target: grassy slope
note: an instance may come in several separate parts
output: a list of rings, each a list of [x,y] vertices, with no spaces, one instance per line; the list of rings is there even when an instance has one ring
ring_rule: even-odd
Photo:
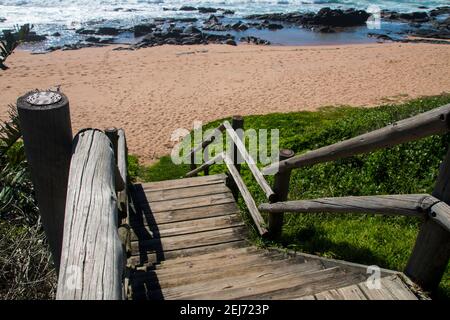
[[[331,196],[417,193],[431,193],[438,171],[438,167],[444,156],[449,145],[450,135],[431,137],[392,148],[329,163],[321,164],[293,171],[289,199],[304,199]],[[367,264],[375,264],[386,268],[403,270],[411,251],[418,231],[419,221],[403,217],[388,217],[368,215],[340,215],[334,216],[325,213],[320,215],[304,214],[292,214],[286,216],[282,239],[278,242],[272,244],[329,257]],[[419,99],[400,105],[387,105],[374,108],[328,107],[315,112],[301,112],[245,117],[245,128],[262,129],[280,129],[280,148],[288,148],[300,153],[343,140],[445,104],[450,102],[450,94],[441,96]],[[140,167],[134,157],[131,171],[142,180],[151,181],[180,178],[188,169],[187,165],[175,166],[168,157],[163,157],[157,164],[148,168]],[[248,169],[244,167],[242,174],[257,203],[265,202],[264,197]],[[447,271],[441,284],[440,294],[450,298],[450,267]],[[211,173],[224,171],[224,166],[215,166]],[[216,121],[207,125],[205,129],[217,126],[220,121]],[[265,246],[270,243],[263,243],[254,236],[255,241]],[[245,208],[240,200],[241,208]]]

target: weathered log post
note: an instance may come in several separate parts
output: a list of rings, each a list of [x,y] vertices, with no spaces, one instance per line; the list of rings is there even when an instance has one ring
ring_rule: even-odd
[[[433,291],[437,288],[449,261],[450,255],[450,233],[441,226],[436,223],[433,219],[427,218],[422,224],[412,253],[410,257],[405,270],[405,274],[422,287],[424,290]],[[445,158],[440,167],[440,171],[432,195],[450,205],[450,148]],[[429,212],[429,215],[433,215],[433,212]]]
[[[275,198],[276,202],[285,201],[287,200],[289,191],[289,186],[291,171],[291,169],[287,169],[287,170],[275,173],[275,177],[273,190],[276,196]],[[282,230],[283,223],[284,217],[284,213],[269,213],[268,220],[268,226],[269,236],[274,239],[279,238],[281,234]],[[294,151],[287,149],[281,149],[279,157],[280,161],[288,159],[294,156]]]
[[[101,130],[87,129],[78,133],[74,140],[73,155],[70,168],[64,229],[63,246],[56,299],[62,299],[119,300],[123,298],[122,278],[124,265],[122,245],[118,233],[118,215],[117,200],[114,183],[115,177],[115,162],[111,142]]]
[[[238,173],[240,173],[242,158],[242,156],[233,140],[231,138],[231,145],[227,146],[232,150],[232,156],[231,158],[236,169]],[[244,120],[242,116],[236,115],[232,117],[231,125],[234,131],[236,131],[238,137],[243,141],[243,134]],[[237,199],[239,194],[239,190],[237,185],[232,177],[228,176],[227,181],[227,185],[230,189],[235,199]]]
[[[119,138],[118,129],[113,127],[109,128],[107,128],[104,132],[111,142],[114,154],[115,162],[116,165],[114,170],[115,172],[115,182],[116,190],[118,193],[123,191],[126,187],[125,182],[122,176],[118,167],[118,142]]]
[[[25,94],[17,99],[17,106],[21,130],[23,137],[25,151],[37,199],[40,215],[56,268],[59,271],[62,243],[67,187],[72,147],[72,132],[68,97],[60,92],[46,91],[36,91]]]

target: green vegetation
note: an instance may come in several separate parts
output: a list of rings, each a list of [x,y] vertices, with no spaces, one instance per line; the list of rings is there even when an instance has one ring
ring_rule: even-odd
[[[0,125],[0,299],[49,299],[54,297],[56,280],[56,276],[40,222],[34,193],[27,166],[17,115],[15,109],[11,105],[9,121]]]
[[[0,69],[5,70],[8,68],[4,63],[7,57],[12,54],[15,48],[29,35],[31,30],[34,27],[27,24],[20,26],[17,26],[14,34],[11,30],[3,30],[3,36],[0,40]]]
[[[289,199],[307,199],[331,196],[390,194],[427,193],[432,191],[440,163],[444,157],[449,145],[450,135],[433,136],[413,142],[359,156],[304,168],[292,171]],[[390,269],[403,270],[410,254],[418,231],[420,220],[403,217],[391,217],[355,214],[336,215],[324,214],[286,214],[282,239],[276,243],[264,242],[254,235],[254,241],[263,246],[274,245],[328,257],[366,264],[374,264]],[[387,105],[374,108],[329,107],[323,108],[316,112],[301,112],[252,116],[245,117],[245,128],[262,129],[280,129],[280,148],[292,149],[298,154],[337,142],[384,126],[401,119],[450,103],[450,95],[433,97],[414,100],[400,105]],[[164,157],[156,164],[148,168],[139,167],[133,170],[139,180],[150,181],[179,178],[190,169],[187,165],[177,166],[171,162],[169,157]],[[243,166],[242,175],[257,203],[265,202],[264,196],[247,168]],[[440,295],[450,298],[450,265],[440,286]],[[225,171],[223,164],[212,167],[211,174]],[[204,130],[216,127],[222,120],[218,120],[207,125]],[[239,203],[245,213],[245,207],[240,198]]]

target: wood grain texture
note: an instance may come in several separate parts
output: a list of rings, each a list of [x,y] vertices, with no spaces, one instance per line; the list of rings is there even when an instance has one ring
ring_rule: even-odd
[[[313,213],[329,212],[336,213],[368,213],[390,215],[401,215],[417,217],[424,217],[426,211],[430,209],[433,205],[439,202],[439,200],[427,194],[413,194],[411,195],[394,195],[372,196],[354,196],[330,198],[322,198],[310,200],[304,200],[281,202],[270,204],[263,204],[259,206],[260,211],[273,213],[282,212]]]
[[[62,255],[57,292],[57,299],[94,299],[115,300],[122,299],[123,256],[122,245],[118,235],[118,213],[114,182],[114,174],[115,160],[109,139],[101,132],[97,130],[87,130],[78,134],[74,141],[74,146],[70,169],[67,198]]]
[[[405,142],[417,140],[435,134],[442,134],[448,132],[449,128],[449,122],[450,104],[434,109],[407,119],[402,120],[385,127],[350,139],[317,149],[281,162],[268,166],[263,169],[263,174],[273,174],[278,170],[282,171],[309,165],[331,161],[359,154],[373,151],[378,149],[391,147]]]
[[[124,184],[124,190],[118,193],[118,200],[121,212],[126,216],[128,215],[128,182],[129,184],[128,175],[128,150],[127,146],[125,133],[123,129],[119,129],[117,132],[118,136],[117,147],[117,166],[121,177]]]
[[[269,231],[265,228],[265,224],[264,220],[259,212],[255,202],[238,172],[231,160],[228,156],[225,156],[225,161],[226,165],[242,196],[245,202],[251,216],[255,224],[260,235],[265,235]]]
[[[228,134],[232,140],[238,151],[242,155],[243,159],[248,166],[258,184],[261,188],[266,196],[266,198],[270,201],[274,200],[275,196],[274,192],[258,168],[255,161],[247,151],[242,141],[229,123],[229,122],[225,121],[224,124]],[[228,161],[231,163],[237,164],[235,161]]]

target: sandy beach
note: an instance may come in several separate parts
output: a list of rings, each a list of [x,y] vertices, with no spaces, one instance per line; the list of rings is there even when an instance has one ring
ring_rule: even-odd
[[[62,91],[70,98],[72,120],[74,133],[84,127],[104,128],[113,126],[125,128],[130,152],[138,155],[146,164],[171,151],[170,134],[177,128],[191,128],[194,120],[206,122],[236,114],[244,115],[309,110],[328,105],[370,106],[428,95],[450,92],[450,46],[443,45],[391,43],[337,46],[288,47],[240,45],[236,47],[223,45],[193,46],[164,46],[133,51],[113,51],[114,47],[92,48],[73,51],[58,51],[43,55],[33,55],[24,51],[16,51],[7,61],[10,70],[0,72],[0,90],[1,94],[0,119],[6,119],[9,103],[14,103],[19,95],[36,88],[44,89],[60,85]]]

